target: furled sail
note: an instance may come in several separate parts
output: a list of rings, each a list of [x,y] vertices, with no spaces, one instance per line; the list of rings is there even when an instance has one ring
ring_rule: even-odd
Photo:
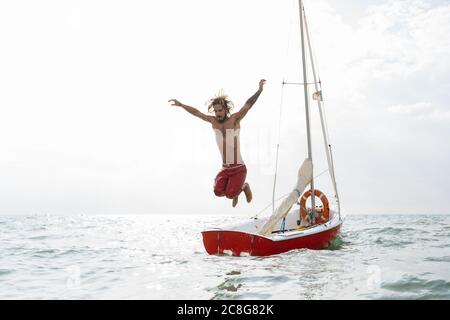
[[[300,196],[303,192],[307,185],[311,182],[312,178],[313,168],[312,161],[308,158],[304,160],[304,161],[298,171],[297,182],[295,186],[293,191],[288,195],[278,207],[269,219],[264,225],[259,232],[259,234],[266,235],[270,234],[278,222],[286,216],[291,208],[293,204],[295,204]]]

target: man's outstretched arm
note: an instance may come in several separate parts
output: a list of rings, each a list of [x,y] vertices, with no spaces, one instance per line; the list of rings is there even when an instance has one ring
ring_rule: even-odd
[[[263,87],[266,81],[267,80],[262,79],[259,83],[259,88],[257,92],[251,97],[247,100],[243,107],[236,113],[235,114],[236,118],[240,120],[241,119],[244,117],[254,104],[256,102],[263,90]]]
[[[181,107],[191,114],[205,121],[210,122],[213,117],[212,116],[208,116],[204,114],[195,108],[188,106],[182,103],[175,99],[171,99],[167,102],[170,102],[172,106],[176,106]]]

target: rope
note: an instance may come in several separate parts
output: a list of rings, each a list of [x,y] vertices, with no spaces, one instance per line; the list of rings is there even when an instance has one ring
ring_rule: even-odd
[[[282,109],[283,104],[284,88],[284,80],[281,88],[280,109],[278,123],[278,137],[277,141],[276,154],[275,169],[273,186],[272,199],[272,213],[276,212],[275,211],[274,205],[275,201],[276,183],[277,179],[278,163],[279,155],[279,150],[281,133],[281,129]]]
[[[285,230],[285,225],[286,219],[284,216],[281,226],[281,232],[283,232],[284,234]]]
[[[328,171],[330,170],[328,169],[323,170],[320,174],[319,174],[314,177],[314,179],[316,179],[322,175],[323,174],[327,172]]]

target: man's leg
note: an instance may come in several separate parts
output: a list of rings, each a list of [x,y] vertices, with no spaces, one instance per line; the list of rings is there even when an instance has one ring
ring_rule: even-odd
[[[245,166],[240,167],[236,168],[230,173],[228,180],[228,183],[225,190],[225,194],[227,198],[232,199],[234,199],[232,203],[234,208],[237,205],[238,201],[238,197],[241,192],[243,189],[247,171]]]
[[[249,184],[246,182],[244,185],[243,190],[245,194],[247,202],[250,203],[252,199],[252,194]]]
[[[217,175],[215,179],[214,186],[214,192],[216,196],[221,197],[225,196],[225,192],[228,181],[228,177],[225,172],[225,170],[221,170]]]
[[[236,206],[238,202],[238,197],[240,196],[235,196],[233,199],[232,203],[232,207],[236,207]]]

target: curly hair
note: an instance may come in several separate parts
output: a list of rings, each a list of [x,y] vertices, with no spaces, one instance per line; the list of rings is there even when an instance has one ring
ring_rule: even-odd
[[[208,113],[212,113],[214,109],[213,106],[216,105],[220,105],[224,108],[226,109],[227,116],[230,116],[230,111],[233,109],[234,105],[227,95],[221,90],[221,91],[212,98],[207,102],[208,108]]]

